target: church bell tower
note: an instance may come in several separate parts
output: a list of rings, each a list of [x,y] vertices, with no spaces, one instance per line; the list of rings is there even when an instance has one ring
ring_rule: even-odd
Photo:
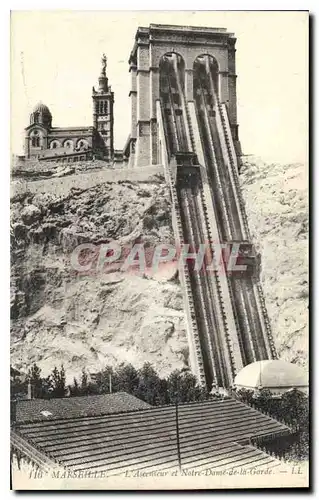
[[[101,60],[102,65],[99,80],[98,91],[93,87],[92,93],[93,105],[93,125],[98,134],[98,140],[97,149],[102,158],[108,161],[112,161],[114,154],[114,138],[113,134],[114,116],[113,112],[114,98],[114,94],[111,90],[111,86],[108,85],[108,79],[106,75],[107,59],[104,53]]]

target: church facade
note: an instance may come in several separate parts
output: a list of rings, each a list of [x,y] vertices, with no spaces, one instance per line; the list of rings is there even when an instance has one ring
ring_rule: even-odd
[[[71,162],[96,158],[108,161],[112,161],[114,157],[114,137],[113,133],[114,125],[114,94],[109,86],[106,74],[107,58],[103,53],[101,72],[99,78],[98,89],[92,88],[93,111],[93,122],[92,126],[82,127],[52,127],[52,115],[48,107],[42,103],[37,104],[30,116],[30,124],[25,130],[25,158],[35,160],[46,161]]]

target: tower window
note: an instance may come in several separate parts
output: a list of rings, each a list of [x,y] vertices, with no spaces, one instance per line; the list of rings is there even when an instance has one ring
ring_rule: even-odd
[[[33,136],[31,142],[32,143],[32,147],[39,147],[40,145],[40,138],[38,137]]]
[[[99,114],[107,114],[107,101],[100,101],[99,104]]]

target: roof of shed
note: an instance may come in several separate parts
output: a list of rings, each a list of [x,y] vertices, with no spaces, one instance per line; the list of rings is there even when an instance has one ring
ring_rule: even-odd
[[[138,470],[149,473],[153,471],[178,469],[176,434],[175,406],[165,406],[120,413],[111,413],[98,416],[63,419],[16,425],[15,432],[37,450],[61,466],[74,471],[107,471],[107,475],[116,475]],[[280,465],[279,461],[253,446],[249,441],[253,438],[259,438],[263,436],[276,437],[289,432],[289,427],[234,399],[226,399],[179,405],[179,432],[182,467],[196,470],[241,467],[274,467]]]
[[[116,392],[118,393],[108,394],[72,397],[48,399],[42,399],[22,400],[17,402],[16,415],[16,423],[44,421],[55,419],[65,419],[92,416],[103,415],[133,410],[151,408],[149,404],[125,392]]]

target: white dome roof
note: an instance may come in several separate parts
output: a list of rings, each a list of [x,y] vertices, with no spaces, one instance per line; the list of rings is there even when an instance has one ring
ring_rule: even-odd
[[[253,389],[263,388],[276,389],[280,388],[288,390],[292,388],[308,387],[308,378],[306,372],[300,367],[298,365],[281,360],[264,360],[252,363],[243,368],[237,375],[235,378],[234,383],[237,387],[243,387]]]

